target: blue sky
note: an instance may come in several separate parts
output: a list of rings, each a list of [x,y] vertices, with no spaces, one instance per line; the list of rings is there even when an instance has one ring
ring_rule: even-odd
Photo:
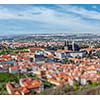
[[[1,3],[0,8],[0,35],[20,34],[39,33],[85,33],[89,32],[94,33],[100,33],[100,4],[96,5],[90,4],[92,5],[87,4],[83,4],[65,5],[56,4],[58,5],[43,4],[45,5],[40,4],[36,5],[16,5],[11,5],[7,4],[3,5]]]

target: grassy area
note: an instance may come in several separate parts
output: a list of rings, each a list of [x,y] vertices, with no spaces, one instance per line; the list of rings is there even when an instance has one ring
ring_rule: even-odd
[[[15,54],[19,52],[23,53],[24,52],[29,52],[23,48],[21,49],[14,49],[8,48],[4,48],[0,50],[0,54]]]
[[[24,74],[26,73],[23,74],[19,73],[15,74],[11,74],[7,72],[1,72],[0,75],[0,96],[2,94],[6,95],[7,93],[6,87],[5,87],[7,82],[14,82],[19,83],[19,79],[25,77],[30,77],[35,80],[39,80],[39,78],[37,77],[38,76],[30,73],[28,73]],[[54,86],[54,85],[50,83],[45,79],[41,81],[43,82],[45,86],[51,87]],[[31,95],[34,94],[32,95],[36,94],[34,90],[32,90]]]
[[[6,87],[5,87],[7,82],[17,82],[18,83],[19,82],[19,78],[24,77],[24,75],[22,74],[11,74],[3,72],[1,72],[0,75],[0,95],[3,95],[1,94],[6,95],[7,95],[7,92]]]
[[[68,85],[68,83],[62,84],[62,85],[58,87],[54,87],[56,86],[50,83],[45,79],[41,81],[44,83],[44,86],[50,87],[40,93],[42,95],[78,95],[82,94],[80,95],[85,94],[100,94],[100,82],[91,82],[83,86],[81,86],[76,82],[75,81],[73,87]],[[19,79],[26,76],[33,78],[31,79],[39,80],[37,76],[30,73],[25,74],[27,75],[23,74],[19,73],[21,74],[12,74],[3,72],[1,73],[0,74],[0,95],[2,94],[6,95],[7,93],[6,88],[5,86],[7,82],[14,82],[19,83]],[[34,89],[31,94],[31,95],[33,94],[34,96],[35,92]]]
[[[6,72],[1,72],[0,75],[0,83],[5,82],[5,83],[10,81],[13,82],[11,81],[18,82],[18,79],[22,77],[24,77],[24,75],[20,73],[21,74],[16,73],[18,74],[11,74],[7,72],[5,73]]]
[[[85,95],[83,94],[87,95],[92,94],[96,95],[100,95],[100,82],[92,82],[91,84],[89,83],[83,86],[81,86],[75,82],[73,86],[69,86],[68,84],[64,84],[56,88],[51,88],[47,89],[40,93],[40,94],[47,95]]]

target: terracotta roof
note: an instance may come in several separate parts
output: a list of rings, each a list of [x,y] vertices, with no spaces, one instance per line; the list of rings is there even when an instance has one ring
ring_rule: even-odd
[[[16,70],[20,68],[18,66],[9,67],[12,69],[10,70]]]
[[[85,75],[81,75],[80,78],[82,79],[86,79],[86,76]]]
[[[24,86],[25,87],[29,89],[34,88],[36,88],[40,86],[42,84],[40,82],[36,80],[32,80],[31,78],[25,78],[21,79],[22,83]]]
[[[68,50],[58,50],[56,52],[60,53],[67,52],[71,52]]]
[[[27,94],[31,91],[27,89],[28,88],[23,87],[19,87],[18,90],[22,93]]]
[[[95,50],[95,48],[83,48],[85,49],[80,49],[82,50],[80,51],[85,50],[88,52],[92,50]]]
[[[100,48],[96,48],[96,50],[100,50]]]
[[[10,82],[6,83],[6,87],[7,87],[12,91],[14,91],[14,89],[10,83],[8,83]]]
[[[50,78],[47,80],[53,84],[60,85],[60,82],[52,78]]]
[[[14,90],[14,95],[21,95],[19,91],[17,89],[15,92]]]
[[[49,58],[50,57],[54,57],[54,55],[52,54],[47,54],[44,56]]]

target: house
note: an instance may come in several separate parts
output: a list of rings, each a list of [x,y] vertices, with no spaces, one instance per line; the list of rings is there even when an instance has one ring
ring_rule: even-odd
[[[48,82],[49,82],[57,86],[61,85],[60,84],[60,82],[59,81],[52,78],[48,78]]]
[[[44,56],[48,58],[53,58],[54,57],[53,53],[52,53],[49,51],[44,51]]]
[[[14,93],[14,89],[10,83],[6,83],[6,88],[9,95],[10,93],[10,95]]]
[[[19,80],[20,85],[23,87],[32,88],[36,88],[40,86],[40,82],[39,81],[33,80],[30,78],[23,78]]]
[[[52,78],[52,74],[50,72],[46,72],[46,77],[48,78]]]
[[[69,50],[59,50],[55,51],[55,58],[56,58],[61,60],[66,58],[66,54],[67,52],[68,54]]]
[[[39,54],[35,54],[34,57],[34,61],[36,64],[40,64],[45,63],[45,59],[44,55]]]
[[[45,50],[42,48],[28,48],[29,51],[38,52],[36,53],[40,53]]]
[[[20,66],[20,73],[26,73],[27,72],[27,68],[24,64],[23,66]]]
[[[95,48],[86,48],[79,50],[82,51],[86,51],[88,53],[94,53],[95,52]]]
[[[70,76],[68,78],[68,84],[71,86],[73,86],[74,82],[74,77]]]
[[[38,66],[38,65],[34,63],[33,62],[31,66],[30,66],[33,72],[35,72],[37,70]]]
[[[81,58],[85,56],[86,54],[86,52],[84,51],[73,51],[66,53],[66,57],[73,57],[73,58],[77,57],[81,57]]]
[[[30,93],[30,90],[24,87],[18,87],[18,92],[19,90],[22,95],[26,95]]]
[[[15,87],[15,84],[12,84],[8,82],[7,84],[6,82],[6,87],[8,94],[13,95],[24,95],[30,93],[30,89],[29,91],[28,89],[24,87],[20,87],[19,85],[19,87]]]
[[[85,75],[81,75],[80,78],[80,84],[82,85],[86,85],[87,84],[87,80]]]
[[[16,74],[14,73],[19,73],[20,71],[18,66],[12,66],[14,67],[9,67],[9,73]]]
[[[27,56],[29,57],[29,61],[32,62],[34,61],[34,53],[31,53]]]
[[[69,57],[73,58],[77,57],[81,57],[81,58],[85,56],[86,55],[86,51],[75,51],[63,50],[57,50],[55,53],[55,58],[57,58],[61,60]]]
[[[21,78],[19,81],[19,82],[21,86],[26,88],[30,90],[30,89],[34,89],[38,92],[42,91],[43,89],[43,85],[40,81],[34,80],[30,78]]]
[[[8,71],[9,67],[9,65],[7,64],[2,64],[1,67],[4,71]]]

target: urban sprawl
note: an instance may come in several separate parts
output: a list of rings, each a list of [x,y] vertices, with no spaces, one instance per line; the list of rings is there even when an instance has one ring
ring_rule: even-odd
[[[18,40],[18,36],[16,40],[10,40],[8,39],[0,40],[0,90],[0,94],[19,95],[27,95],[32,94],[30,95],[41,94],[45,94],[45,91],[49,91],[48,95],[49,94],[56,94],[51,91],[48,90],[50,89],[55,90],[63,85],[65,85],[73,89],[71,91],[75,91],[87,86],[91,88],[100,85],[100,48],[98,39],[90,40],[92,39],[75,39],[71,38],[70,40],[66,39],[66,37],[59,40],[60,37],[58,36],[50,39],[49,36],[44,35],[41,42],[40,38],[35,40],[30,37],[29,37],[25,40]],[[48,37],[48,39],[46,40],[47,36]],[[67,92],[67,87],[66,90]]]

